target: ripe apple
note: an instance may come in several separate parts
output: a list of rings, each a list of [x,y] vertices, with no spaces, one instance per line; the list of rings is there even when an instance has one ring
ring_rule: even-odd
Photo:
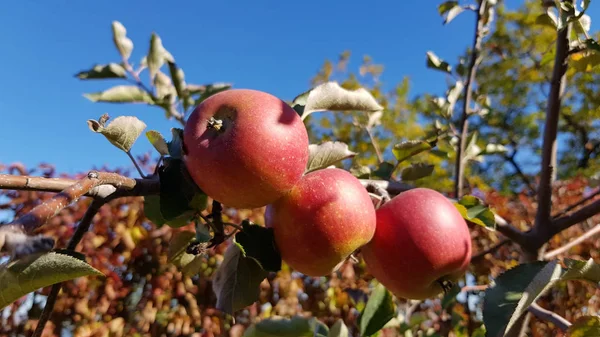
[[[392,199],[377,210],[377,227],[373,239],[361,249],[367,270],[397,297],[420,300],[434,297],[443,292],[443,285],[457,280],[464,275],[471,259],[471,240],[467,224],[454,205],[439,192],[424,188],[417,188],[402,193]]]
[[[262,207],[276,200],[293,187],[303,175],[308,159],[308,147],[309,143],[307,131],[297,112],[282,100],[268,93],[246,89],[231,89],[211,96],[194,109],[184,127],[183,140],[184,162],[193,180],[208,196],[228,206],[243,209]]]
[[[283,197],[267,207],[265,214],[266,226],[274,229],[275,242],[283,260],[297,271],[309,276],[325,276],[333,271],[356,250],[367,243],[374,235],[376,223],[375,209],[368,193],[357,178],[346,171],[336,168],[329,168],[311,172],[305,175],[292,190]]]

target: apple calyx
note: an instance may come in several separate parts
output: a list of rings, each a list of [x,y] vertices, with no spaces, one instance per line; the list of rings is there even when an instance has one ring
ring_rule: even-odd
[[[207,128],[210,129],[214,129],[217,131],[221,131],[221,130],[223,126],[223,120],[219,119],[215,119],[214,117],[210,117],[210,118],[207,123]]]
[[[445,295],[446,294],[454,287],[455,283],[451,280],[447,279],[445,276],[435,281],[440,285]]]

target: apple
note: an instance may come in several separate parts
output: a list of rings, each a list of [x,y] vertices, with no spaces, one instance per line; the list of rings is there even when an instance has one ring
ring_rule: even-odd
[[[368,270],[377,280],[399,298],[421,300],[434,297],[445,291],[446,286],[464,276],[471,259],[471,240],[468,226],[462,216],[451,202],[439,192],[425,188],[417,188],[401,193],[377,209],[377,227],[373,239],[360,250]]]
[[[309,155],[308,148],[309,143],[307,131],[297,112],[282,100],[268,93],[246,89],[231,89],[211,96],[196,107],[185,124],[183,135],[183,159],[190,176],[202,191],[212,198],[230,207],[245,209],[263,207],[279,198],[292,188],[301,178],[305,170]]]
[[[275,243],[284,261],[295,270],[309,276],[326,276],[332,272],[356,250],[370,241],[375,232],[376,220],[375,209],[368,193],[359,180],[345,170],[334,168],[327,168],[308,173],[284,196],[272,204],[268,205],[265,212],[265,223],[267,227],[273,228]]]

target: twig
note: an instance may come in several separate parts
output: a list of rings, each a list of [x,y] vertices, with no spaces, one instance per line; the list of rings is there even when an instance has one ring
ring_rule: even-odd
[[[77,229],[67,245],[67,250],[74,250],[89,228],[94,217],[102,206],[106,203],[106,199],[95,199],[89,207],[81,220]],[[52,313],[60,291],[62,283],[58,283],[53,285],[49,294],[44,308],[32,337],[40,337],[42,334],[46,324]]]
[[[570,211],[581,205],[594,198],[598,195],[600,194],[600,189],[597,189],[595,192],[583,198],[577,202],[569,206],[555,215],[554,214],[553,219],[556,219],[566,214]]]
[[[534,240],[530,240],[528,245],[529,251],[535,251],[546,243],[545,238],[549,238],[548,233],[550,229],[551,213],[552,186],[555,179],[555,171],[557,147],[556,144],[560,111],[563,95],[565,90],[568,53],[569,49],[569,38],[571,30],[571,24],[568,24],[566,28],[560,30],[557,35],[556,52],[547,107],[543,141],[541,171],[538,192],[538,207],[532,234]]]
[[[466,146],[468,131],[468,117],[472,96],[472,86],[476,76],[477,67],[480,61],[479,55],[481,50],[484,26],[483,17],[484,13],[487,9],[487,0],[482,0],[477,11],[475,32],[468,70],[468,76],[463,90],[464,94],[463,109],[459,124],[459,131],[461,134],[459,138],[459,143],[457,147],[456,161],[455,190],[455,197],[459,198],[462,196],[464,183],[463,179],[465,164],[463,159]]]
[[[586,206],[581,208],[572,214],[563,216],[552,221],[552,227],[550,233],[552,236],[576,224],[586,220],[592,217],[600,212],[600,200],[598,200]]]
[[[573,247],[598,234],[600,234],[600,224],[598,224],[577,238],[558,248],[546,253],[543,258],[546,260],[550,260],[559,255],[566,252]]]
[[[472,256],[471,261],[471,263],[473,263],[484,257],[486,255],[494,252],[511,241],[511,240],[506,238],[502,240],[494,245]]]
[[[136,160],[132,155],[130,151],[127,151],[126,153],[133,163],[141,177],[144,178],[146,178],[146,175],[138,164]]]
[[[563,332],[567,330],[571,324],[568,320],[561,316],[556,313],[541,307],[536,303],[534,303],[529,306],[528,311],[530,312],[538,318],[545,321],[552,323]]]
[[[363,128],[365,129],[369,137],[374,149],[379,162],[379,163],[383,163],[384,161],[384,159],[378,145],[377,141],[374,137],[370,128],[368,127]]]
[[[522,170],[518,163],[514,159],[516,152],[508,156],[504,158],[512,165],[516,172],[516,173],[526,185],[529,191],[532,195],[536,195],[536,190],[529,178]]]

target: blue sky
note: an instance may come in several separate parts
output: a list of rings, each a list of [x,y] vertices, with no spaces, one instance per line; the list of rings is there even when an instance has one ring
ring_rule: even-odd
[[[287,100],[308,89],[309,81],[326,59],[335,60],[341,51],[351,50],[353,54],[351,66],[357,66],[363,54],[369,54],[375,62],[385,64],[383,80],[389,88],[406,76],[411,77],[412,95],[424,92],[439,92],[445,89],[444,76],[425,68],[425,52],[431,50],[451,62],[472,42],[473,13],[464,13],[448,26],[443,26],[437,11],[438,1],[372,1],[369,5],[364,1],[174,1],[126,1],[106,0],[101,2],[65,0],[20,0],[4,2],[0,14],[0,36],[3,46],[0,58],[3,68],[0,86],[0,163],[22,162],[29,167],[41,162],[54,163],[61,172],[73,173],[108,164],[112,167],[131,165],[127,157],[97,134],[90,132],[85,122],[106,112],[113,116],[134,115],[145,121],[149,129],[156,129],[167,135],[176,122],[167,122],[161,109],[144,106],[118,105],[92,103],[83,97],[82,93],[102,90],[120,82],[92,81],[85,82],[74,78],[74,74],[97,63],[118,62],[119,56],[112,43],[110,25],[113,20],[122,21],[135,45],[131,61],[138,62],[147,51],[150,33],[154,31],[160,35],[164,44],[184,70],[188,83],[232,82],[236,86],[266,91]],[[133,153],[142,153],[151,149],[144,136],[134,146]],[[599,7],[593,1],[590,10],[593,19]],[[511,7],[518,5],[519,1],[507,1]]]

